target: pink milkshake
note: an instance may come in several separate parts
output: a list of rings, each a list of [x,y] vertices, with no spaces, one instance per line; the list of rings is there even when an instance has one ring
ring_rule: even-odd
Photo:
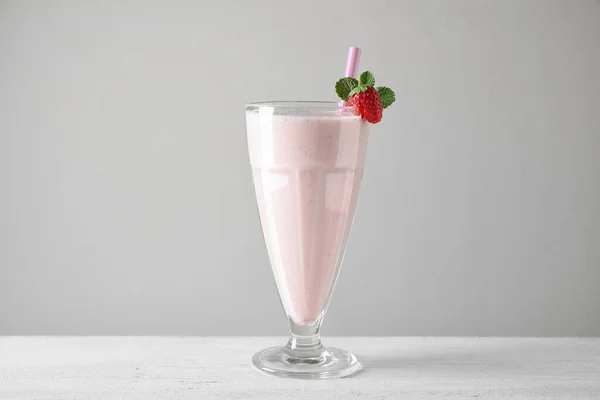
[[[339,109],[335,103],[285,103],[267,104],[247,108],[246,115],[249,152],[262,227],[273,271],[281,299],[288,317],[299,325],[311,325],[319,322],[325,312],[334,287],[355,213],[365,158],[368,136],[368,123],[345,108]]]
[[[361,369],[360,363],[352,353],[336,348],[323,346],[320,337],[320,330],[340,269],[356,208],[363,171],[370,124],[381,122],[383,111],[395,101],[395,93],[387,86],[375,86],[375,76],[367,70],[358,75],[358,62],[361,50],[353,47],[349,49],[345,77],[338,79],[334,86],[340,102],[261,102],[246,104],[246,119],[249,154],[262,228],[274,276],[289,323],[290,337],[286,345],[267,348],[254,354],[252,361],[255,367],[264,372],[278,376],[307,379],[325,379],[349,376]]]

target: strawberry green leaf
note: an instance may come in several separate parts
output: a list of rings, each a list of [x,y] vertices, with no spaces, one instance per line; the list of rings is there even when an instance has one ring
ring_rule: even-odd
[[[361,88],[362,87],[358,86],[357,87],[350,91],[349,96],[350,97],[351,97],[357,94],[362,92]]]
[[[374,86],[375,82],[375,80],[374,76],[371,72],[367,71],[361,73],[359,79],[359,81],[360,85],[367,86]]]
[[[337,81],[335,85],[335,89],[337,94],[342,100],[347,101],[351,91],[358,87],[358,81],[353,78],[347,77],[341,79]]]
[[[376,88],[377,91],[381,99],[383,109],[384,109],[391,105],[395,100],[395,94],[390,88],[382,86]]]
[[[351,90],[349,94],[349,97],[351,97],[356,94],[366,91],[368,88],[367,86],[363,86],[363,85],[359,83],[358,86]]]

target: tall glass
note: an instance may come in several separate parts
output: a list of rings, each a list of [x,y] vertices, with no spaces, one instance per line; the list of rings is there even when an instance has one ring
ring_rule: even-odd
[[[347,376],[359,370],[361,365],[353,354],[339,349],[323,346],[320,337],[320,328],[337,279],[355,213],[364,164],[368,137],[368,124],[355,114],[353,108],[333,102],[265,102],[247,104],[246,111],[248,148],[262,228],[273,272],[281,300],[288,318],[291,336],[286,346],[272,347],[257,353],[253,358],[254,365],[261,370],[276,375],[300,378],[317,379]]]

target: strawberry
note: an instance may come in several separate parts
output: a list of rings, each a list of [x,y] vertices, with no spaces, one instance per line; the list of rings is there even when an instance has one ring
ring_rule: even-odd
[[[369,87],[363,92],[355,94],[349,98],[348,105],[357,107],[358,114],[364,119],[371,123],[378,123],[382,118],[383,111],[382,102],[380,96],[375,88],[371,86]]]
[[[383,110],[395,101],[395,95],[393,91],[387,87],[382,86],[374,88],[375,78],[371,72],[366,71],[359,75],[359,80],[349,77],[341,78],[335,85],[336,92],[340,98],[348,103],[348,104],[357,108],[357,112],[362,118],[371,123],[378,123],[382,118]]]

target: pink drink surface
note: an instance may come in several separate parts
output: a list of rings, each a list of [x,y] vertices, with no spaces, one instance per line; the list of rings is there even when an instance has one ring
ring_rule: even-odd
[[[339,270],[355,212],[363,170],[368,136],[368,124],[356,116],[326,116],[276,115],[247,111],[247,127],[249,152],[262,227],[275,278],[283,305],[288,315],[298,324],[312,324],[324,313],[329,301]]]

